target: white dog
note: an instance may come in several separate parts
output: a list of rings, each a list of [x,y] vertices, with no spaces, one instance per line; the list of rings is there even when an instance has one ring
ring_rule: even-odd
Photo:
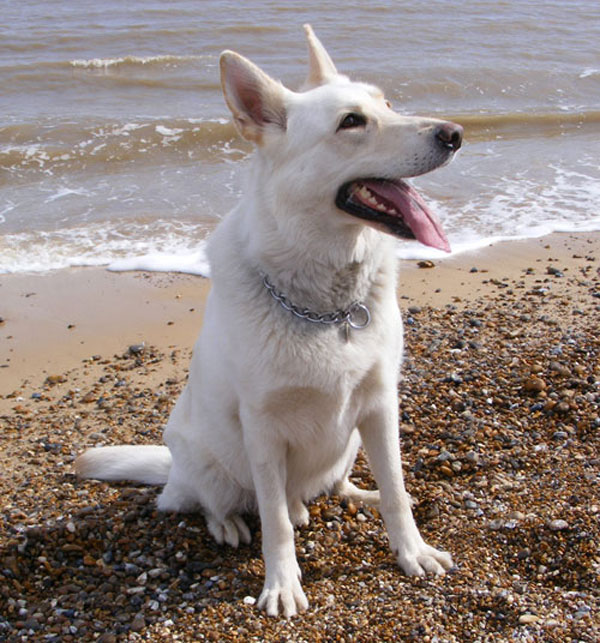
[[[380,505],[392,550],[407,575],[442,574],[452,565],[451,556],[425,544],[415,524],[403,480],[399,445],[397,384],[403,344],[401,319],[396,298],[396,267],[394,235],[448,250],[448,243],[439,223],[413,188],[401,179],[423,174],[448,162],[462,143],[462,127],[444,121],[402,116],[392,110],[379,88],[341,76],[309,26],[305,26],[310,54],[309,76],[301,92],[290,91],[240,55],[226,50],[220,60],[224,96],[240,134],[257,146],[241,202],[218,227],[208,243],[212,282],[202,332],[196,345],[187,384],[171,414],[164,436],[167,447],[121,446],[90,449],[75,462],[78,476],[108,480],[127,479],[165,485],[157,504],[164,511],[202,510],[215,541],[235,546],[251,539],[242,514],[259,510],[266,578],[258,603],[270,615],[291,616],[308,607],[295,554],[294,527],[308,523],[307,501],[330,490],[350,499]],[[362,491],[347,480],[362,439],[380,491]]]

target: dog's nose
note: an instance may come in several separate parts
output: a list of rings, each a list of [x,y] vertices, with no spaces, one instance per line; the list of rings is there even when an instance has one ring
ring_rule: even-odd
[[[446,122],[439,126],[435,134],[436,138],[444,147],[452,149],[453,151],[457,151],[462,146],[463,130],[462,126],[450,122]]]

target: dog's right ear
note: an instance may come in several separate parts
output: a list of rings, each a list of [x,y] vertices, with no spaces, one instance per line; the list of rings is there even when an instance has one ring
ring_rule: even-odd
[[[285,88],[244,57],[231,51],[224,51],[220,58],[221,82],[224,96],[240,134],[246,139],[260,145],[265,131],[268,127],[275,127],[282,130],[286,130],[286,111],[284,101]]]

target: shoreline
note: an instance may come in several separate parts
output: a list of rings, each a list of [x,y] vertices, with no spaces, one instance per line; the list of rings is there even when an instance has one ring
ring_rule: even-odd
[[[182,273],[110,272],[103,267],[63,269],[46,273],[23,273],[3,275],[0,281],[0,365],[0,399],[26,383],[39,384],[48,376],[74,368],[95,355],[120,353],[131,345],[143,343],[165,349],[172,346],[191,349],[200,330],[210,279]],[[481,297],[486,297],[502,288],[502,282],[513,285],[547,279],[547,266],[554,267],[566,276],[564,282],[553,279],[554,288],[560,289],[570,277],[585,278],[582,269],[589,264],[585,257],[595,254],[600,246],[600,233],[555,233],[546,237],[531,240],[499,242],[488,247],[429,263],[431,268],[420,268],[418,261],[399,260],[398,299],[405,315],[407,307],[424,305],[443,307],[449,304],[464,306]]]

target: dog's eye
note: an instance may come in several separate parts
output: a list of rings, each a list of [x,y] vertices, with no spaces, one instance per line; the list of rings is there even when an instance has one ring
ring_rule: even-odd
[[[343,118],[338,127],[338,130],[343,129],[351,129],[365,126],[367,122],[366,118],[362,114],[356,113],[349,113]]]

